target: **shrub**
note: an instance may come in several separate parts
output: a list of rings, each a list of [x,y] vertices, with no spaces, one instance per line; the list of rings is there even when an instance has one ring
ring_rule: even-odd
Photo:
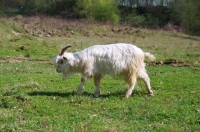
[[[168,6],[170,18],[170,22],[171,22],[176,25],[180,26],[181,20],[181,12],[182,10],[181,1],[177,1],[176,3],[172,1],[171,1]]]
[[[188,2],[187,1],[183,3],[183,9],[181,17],[181,23],[182,27],[184,27],[186,31],[192,34],[199,35],[200,35],[200,8],[199,9],[200,5],[200,1],[198,0],[192,0]]]
[[[109,0],[111,1],[103,0],[78,0],[77,3],[76,9],[75,9],[79,15],[86,18],[87,19],[98,21],[109,21],[109,20],[113,22],[118,23],[120,18],[119,15],[119,10],[117,5],[115,1],[116,0]]]
[[[154,17],[150,14],[142,15],[138,15],[134,12],[130,14],[129,14],[126,19],[126,21],[132,25],[132,26],[139,27],[149,27],[154,28],[159,27],[159,19],[155,17]]]
[[[59,14],[73,14],[74,16],[74,7],[76,3],[77,0],[61,0],[57,1],[54,1],[49,4],[47,11],[47,13],[52,15]]]
[[[145,22],[145,19],[144,15],[140,15],[136,16],[133,14],[129,14],[131,15],[128,15],[127,19],[130,24],[131,22],[131,25],[136,27],[143,26]]]
[[[159,27],[159,19],[155,17],[150,14],[147,14],[145,18],[144,26],[148,27],[155,28]]]
[[[90,13],[90,9],[92,5],[92,2],[94,1],[90,0],[77,0],[76,5],[74,9],[75,12],[81,16],[79,17],[88,18],[91,14]]]
[[[188,33],[196,35],[200,35],[200,7],[200,1],[198,0],[189,0],[191,1],[186,0],[182,0],[180,1],[172,1],[170,2],[168,7],[170,12],[170,19],[173,24],[180,26]]]
[[[42,2],[41,1],[37,1],[33,0],[34,1],[27,1],[27,4],[26,2],[25,6],[23,10],[23,13],[28,14],[34,14],[39,12],[40,13],[44,13],[46,9]]]
[[[92,7],[90,9],[91,13],[91,17],[95,20],[100,21],[105,21],[109,20],[113,22],[117,22],[115,23],[119,22],[119,11],[117,5],[116,5],[114,0],[109,1],[105,0],[95,0],[95,2],[94,2]]]
[[[3,11],[1,9],[0,11],[0,17],[3,17],[5,15]]]

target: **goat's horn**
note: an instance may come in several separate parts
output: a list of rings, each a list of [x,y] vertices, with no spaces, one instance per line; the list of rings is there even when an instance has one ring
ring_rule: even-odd
[[[70,46],[67,46],[63,48],[62,49],[59,54],[61,56],[62,56],[67,48],[71,47],[73,46],[68,45]]]

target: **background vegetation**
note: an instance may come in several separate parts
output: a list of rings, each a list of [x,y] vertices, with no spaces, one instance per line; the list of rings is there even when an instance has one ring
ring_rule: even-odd
[[[137,27],[158,28],[163,28],[166,24],[170,23],[177,26],[181,27],[181,31],[189,33],[195,35],[200,35],[200,23],[199,12],[200,1],[198,0],[153,0],[109,0],[111,1],[103,0],[41,0],[43,1],[35,0],[0,0],[1,3],[0,8],[0,16],[4,16],[4,13],[8,14],[14,11],[22,14],[29,15],[38,14],[53,15],[57,15],[61,16],[65,18],[76,19],[83,19],[99,21],[111,21],[115,23],[127,23]]]

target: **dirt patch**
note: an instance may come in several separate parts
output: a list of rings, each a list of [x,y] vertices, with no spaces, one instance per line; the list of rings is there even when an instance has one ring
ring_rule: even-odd
[[[12,56],[8,56],[4,57],[0,57],[0,62],[5,63],[9,63],[13,64],[16,63],[29,62],[33,62],[34,63],[35,62],[43,64],[51,64],[52,66],[52,62],[45,60],[31,60],[25,57],[21,56],[17,56],[11,57]]]
[[[163,65],[170,65],[176,67],[188,67],[192,65],[186,60],[168,60],[162,61],[163,60],[155,62],[150,63],[150,65],[162,66]]]
[[[16,36],[19,36],[21,33],[14,31],[11,32]]]
[[[27,58],[21,56],[9,57],[11,56],[8,56],[4,57],[0,57],[0,62],[14,63],[20,63],[27,60]]]
[[[184,32],[184,31],[181,27],[171,24],[173,23],[169,23],[167,24],[163,27],[163,30],[170,31],[175,32],[173,33]]]

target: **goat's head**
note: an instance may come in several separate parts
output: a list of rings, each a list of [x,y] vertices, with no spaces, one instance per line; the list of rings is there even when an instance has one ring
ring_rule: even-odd
[[[55,67],[57,72],[60,73],[65,73],[67,70],[69,66],[67,63],[68,62],[67,59],[67,53],[65,53],[65,50],[70,47],[72,46],[69,46],[71,45],[67,46],[61,49],[60,53],[55,57],[53,63]]]

